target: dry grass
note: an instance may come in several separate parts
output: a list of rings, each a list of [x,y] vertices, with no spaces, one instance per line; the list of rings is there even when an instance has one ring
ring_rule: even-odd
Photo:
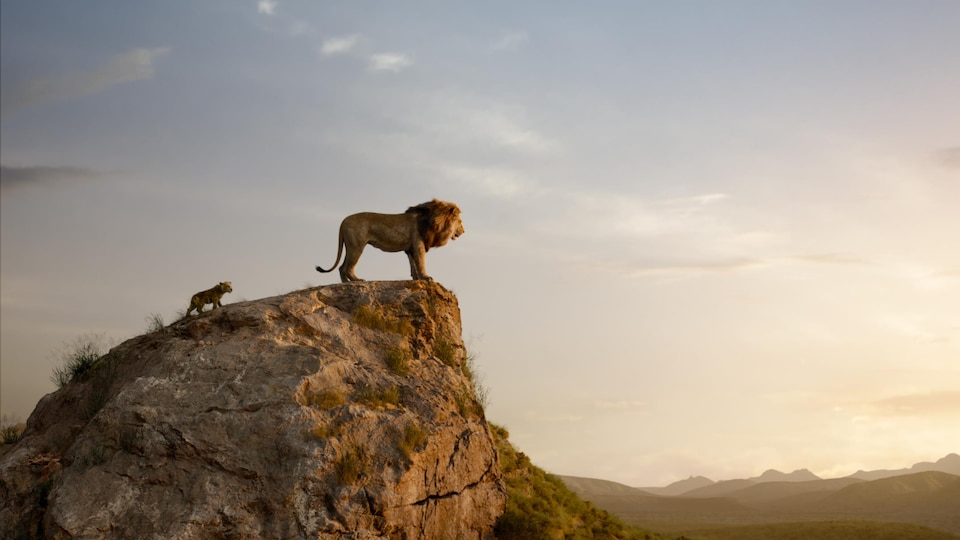
[[[164,326],[164,321],[162,315],[158,313],[153,313],[145,318],[148,325],[146,331],[148,333],[152,333],[157,332],[163,330]]]
[[[368,387],[359,391],[357,395],[357,400],[364,403],[373,408],[383,408],[398,407],[400,404],[400,390],[399,386],[393,386],[383,390],[378,390]]]
[[[410,321],[395,319],[387,315],[384,311],[382,307],[372,304],[358,307],[353,314],[353,322],[371,329],[399,334],[405,336],[414,335],[415,329]]]
[[[444,338],[437,338],[433,344],[433,351],[435,356],[445,365],[456,368],[457,366],[457,347],[450,341]]]
[[[410,371],[410,352],[406,348],[397,346],[399,347],[392,347],[387,350],[385,361],[386,364],[390,370],[399,375],[407,375]]]
[[[14,444],[21,439],[25,428],[25,424],[21,422],[16,424],[7,425],[0,428],[0,441],[3,444]]]
[[[307,430],[304,434],[304,440],[308,441],[313,440],[324,440],[337,437],[341,433],[340,425],[318,423]]]
[[[76,339],[74,343],[63,345],[59,355],[63,365],[54,368],[51,379],[59,389],[76,380],[84,380],[93,367],[106,353],[108,346],[105,334],[87,334]]]
[[[345,451],[335,465],[335,469],[340,483],[344,485],[351,485],[355,483],[362,477],[369,462],[369,458],[365,450],[361,446],[353,445]]]
[[[324,410],[328,410],[337,407],[346,403],[345,397],[337,390],[325,390],[320,392],[309,390],[304,392],[304,397],[305,405],[318,408]]]
[[[473,417],[484,418],[484,410],[482,406],[471,393],[466,385],[461,385],[460,389],[454,394],[454,399],[457,409],[461,416],[468,419]]]
[[[411,422],[405,426],[403,435],[398,444],[398,448],[406,459],[410,460],[414,451],[426,442],[427,438],[427,432],[419,425],[415,422]]]
[[[476,401],[483,412],[489,404],[489,391],[483,381],[482,377],[479,373],[476,364],[476,356],[471,354],[467,354],[466,359],[462,367],[462,371],[471,383],[474,389]]]

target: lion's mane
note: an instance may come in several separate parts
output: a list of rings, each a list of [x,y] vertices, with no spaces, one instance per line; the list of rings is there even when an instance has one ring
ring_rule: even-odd
[[[433,199],[433,200],[408,208],[405,213],[412,213],[418,215],[417,224],[419,233],[423,241],[426,250],[444,245],[456,234],[458,227],[462,233],[462,223],[460,219],[460,209],[456,204]]]

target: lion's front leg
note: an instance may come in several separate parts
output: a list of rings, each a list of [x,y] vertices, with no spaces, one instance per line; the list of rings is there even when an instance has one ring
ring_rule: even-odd
[[[425,267],[425,249],[422,243],[417,243],[410,249],[406,251],[410,265],[411,277],[415,280],[423,280],[432,281],[432,278],[426,274]]]

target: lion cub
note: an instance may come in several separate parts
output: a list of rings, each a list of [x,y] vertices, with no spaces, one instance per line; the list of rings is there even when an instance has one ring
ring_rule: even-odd
[[[218,284],[210,289],[197,293],[191,298],[190,305],[185,316],[189,316],[192,310],[196,310],[198,315],[203,312],[203,306],[207,304],[213,304],[211,310],[222,305],[221,300],[222,296],[226,293],[232,292],[232,285],[230,281],[226,281]]]

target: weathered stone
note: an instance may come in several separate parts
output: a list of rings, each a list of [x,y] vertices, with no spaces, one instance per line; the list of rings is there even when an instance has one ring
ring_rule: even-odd
[[[227,305],[119,344],[84,377],[43,398],[28,421],[23,440],[0,458],[0,538],[258,539],[263,538],[490,538],[495,519],[503,512],[506,495],[493,441],[465,369],[458,303],[454,295],[435,283],[407,281],[331,285],[260,300]],[[363,305],[389,323],[410,323],[379,331],[354,322],[353,313]],[[386,362],[389,354],[404,355],[406,370],[391,369]]]

